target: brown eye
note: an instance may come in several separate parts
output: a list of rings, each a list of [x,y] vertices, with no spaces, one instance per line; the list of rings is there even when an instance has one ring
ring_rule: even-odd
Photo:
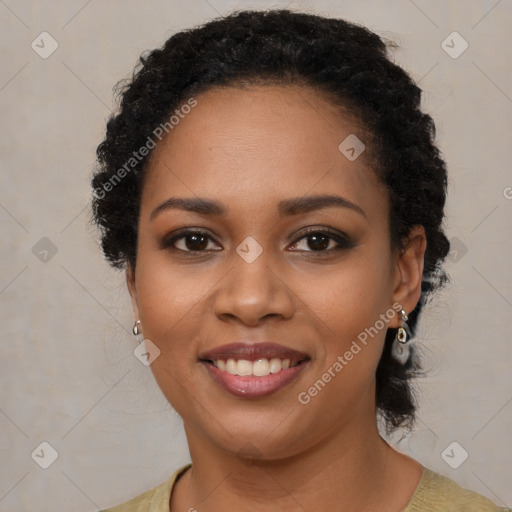
[[[208,244],[208,237],[204,236],[200,234],[191,234],[183,237],[184,245],[186,249],[194,251],[207,249]]]
[[[307,244],[309,248],[315,251],[320,251],[324,250],[328,248],[332,239],[326,236],[322,235],[312,235],[305,237],[308,241]]]
[[[164,239],[162,243],[162,248],[170,248],[177,251],[190,252],[206,252],[212,250],[221,250],[216,248],[213,239],[206,232],[185,231],[168,239]]]
[[[346,235],[339,233],[328,231],[310,231],[301,237],[291,246],[291,250],[298,251],[324,253],[328,253],[342,249],[346,249],[352,247],[354,245]]]

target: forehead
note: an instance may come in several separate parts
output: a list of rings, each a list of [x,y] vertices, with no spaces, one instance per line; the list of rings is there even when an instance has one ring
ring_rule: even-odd
[[[347,146],[355,146],[358,153],[366,139],[365,133],[346,109],[333,103],[321,92],[309,87],[271,85],[264,86],[213,88],[195,97],[197,104],[188,114],[183,114],[167,135],[154,149],[148,166],[143,195],[153,203],[172,195],[222,196],[235,202],[241,198],[248,204],[252,201],[288,196],[300,196],[309,192],[322,193],[337,191],[351,196],[351,200],[363,201],[373,187],[375,193],[382,193],[382,188],[370,166],[366,149],[355,160],[352,153],[346,153]]]

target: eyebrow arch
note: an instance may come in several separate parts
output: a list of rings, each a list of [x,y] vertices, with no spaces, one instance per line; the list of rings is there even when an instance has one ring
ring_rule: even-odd
[[[283,200],[279,202],[278,209],[280,216],[290,216],[334,206],[352,209],[366,218],[366,214],[360,206],[340,196],[334,195],[311,195]],[[215,215],[220,216],[226,213],[226,210],[220,202],[214,200],[203,198],[189,198],[171,197],[160,204],[150,213],[150,221],[162,212],[171,209],[180,209],[205,215]]]
[[[171,197],[160,204],[154,209],[150,215],[150,220],[162,212],[171,209],[180,209],[206,215],[223,215],[225,212],[225,208],[218,202],[213,200],[202,198],[187,198]]]
[[[366,218],[366,215],[364,211],[361,207],[345,198],[337,195],[312,195],[310,196],[306,196],[284,200],[280,202],[278,206],[281,216],[294,215],[334,206],[352,209]]]

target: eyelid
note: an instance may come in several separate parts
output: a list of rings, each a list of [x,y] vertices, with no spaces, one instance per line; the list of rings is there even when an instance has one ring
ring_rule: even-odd
[[[319,251],[301,251],[318,254],[326,254],[341,249],[347,249],[355,246],[356,245],[348,235],[340,231],[325,227],[311,227],[300,233],[290,245],[294,245],[301,240],[315,234],[326,235],[330,239],[336,242],[338,246],[329,250]]]
[[[215,239],[215,237],[204,228],[193,228],[188,227],[179,229],[170,233],[163,238],[160,243],[160,249],[171,249],[179,252],[186,253],[191,253],[210,252],[205,250],[201,251],[197,251],[189,250],[187,251],[175,248],[173,246],[176,241],[180,239],[186,238],[186,236],[190,234],[194,234],[203,235],[207,237],[218,245],[222,245]]]
[[[350,248],[355,245],[349,236],[342,232],[326,227],[309,227],[304,230],[295,236],[293,241],[288,245],[294,245],[303,239],[316,234],[323,235],[337,243],[337,247],[322,251],[311,251],[291,250],[295,252],[305,252],[317,254],[325,254],[333,252],[337,250]],[[179,252],[192,254],[205,253],[214,251],[216,252],[221,249],[193,251],[195,250],[185,250],[174,247],[176,241],[184,238],[188,235],[193,234],[203,235],[218,245],[222,245],[204,228],[196,228],[186,227],[173,232],[165,236],[160,243],[161,249],[171,249]]]

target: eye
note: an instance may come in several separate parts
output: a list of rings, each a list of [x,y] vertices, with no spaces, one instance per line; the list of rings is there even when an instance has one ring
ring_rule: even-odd
[[[210,242],[214,242],[211,236],[206,232],[186,230],[188,231],[183,231],[169,238],[167,237],[163,240],[161,246],[163,249],[168,248],[179,251],[188,252],[205,252],[215,250],[213,251],[221,250],[221,248],[212,248]]]
[[[291,250],[322,253],[328,253],[342,249],[347,249],[353,247],[354,245],[346,235],[328,230],[320,230],[316,229],[308,231],[292,244]]]
[[[346,235],[335,231],[312,229],[306,232],[290,246],[290,250],[317,253],[329,253],[342,249],[346,249],[355,246]],[[192,253],[218,251],[222,249],[207,232],[201,231],[186,230],[168,237],[164,238],[161,244],[162,249],[171,249],[177,251]]]

